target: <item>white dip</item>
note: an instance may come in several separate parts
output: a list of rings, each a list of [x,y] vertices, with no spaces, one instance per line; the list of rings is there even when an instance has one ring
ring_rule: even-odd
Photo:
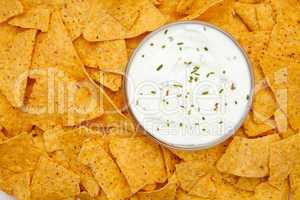
[[[132,113],[144,129],[155,138],[168,145],[175,147],[192,148],[207,147],[221,142],[230,136],[240,125],[250,107],[252,87],[252,76],[246,57],[236,43],[226,34],[210,26],[191,22],[170,25],[153,34],[144,41],[134,54],[128,67],[126,89],[128,99]]]

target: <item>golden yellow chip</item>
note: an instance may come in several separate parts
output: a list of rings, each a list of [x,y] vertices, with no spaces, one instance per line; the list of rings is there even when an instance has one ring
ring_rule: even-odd
[[[265,177],[269,175],[269,164],[270,152],[269,152],[271,144],[279,140],[280,139],[279,135],[275,134],[274,135],[266,136],[261,138],[255,139],[249,139],[236,136],[230,144],[226,152],[218,162],[217,165],[218,170],[225,173],[229,173],[238,176],[253,178]]]
[[[284,133],[288,131],[288,123],[286,115],[279,109],[278,108],[274,114],[274,118],[276,123],[277,129],[279,133]]]
[[[176,11],[179,13],[184,14],[189,14],[189,10],[192,8],[194,1],[195,0],[179,0]]]
[[[141,7],[140,14],[136,21],[132,27],[126,34],[126,38],[130,38],[135,37],[149,31],[152,31],[163,25],[166,21],[166,20],[163,14],[148,0],[141,0]]]
[[[158,8],[160,11],[165,17],[168,23],[169,22],[173,22],[183,17],[183,16],[179,14],[176,10],[177,10],[177,6],[179,2],[179,0],[163,0],[159,6]]]
[[[296,133],[296,135],[288,137],[288,138],[275,143],[271,145],[270,152],[270,162],[269,166],[270,170],[270,176],[269,180],[270,184],[275,186],[278,187],[286,180],[293,169],[300,163],[299,160],[300,151],[298,147],[298,145],[300,141],[300,135]]]
[[[60,150],[62,150],[63,147],[62,146],[60,138],[64,133],[64,131],[61,126],[57,126],[52,129],[50,129],[46,131],[43,133],[43,137],[45,142],[45,147],[48,153],[53,152]]]
[[[17,198],[15,199],[26,200],[30,200],[30,188],[31,176],[30,172],[27,172],[23,173],[15,174],[8,178],[7,181],[11,188],[11,194],[15,196]]]
[[[275,24],[275,22],[273,18],[273,10],[270,4],[267,4],[264,3],[256,5],[256,12],[259,28],[260,30],[267,31],[271,31],[273,27]]]
[[[88,0],[83,0],[79,1],[75,0],[67,0],[64,5],[62,11],[61,9],[62,19],[69,33],[71,39],[74,40],[79,37],[82,33],[86,25],[89,14],[89,12],[91,8],[90,1]]]
[[[34,30],[17,31],[14,36],[10,42],[8,42],[7,46],[0,46],[0,54],[2,60],[0,66],[0,90],[2,93],[14,107],[21,107],[23,104],[26,87],[27,83],[28,71],[31,64],[31,60],[34,43],[35,39],[36,31]],[[12,90],[14,92],[12,95]]]
[[[117,20],[108,14],[97,0],[95,0],[91,6],[92,6],[92,8],[90,16],[83,32],[83,36],[86,40],[91,41],[104,41],[109,40],[124,39],[126,34],[126,28],[121,25]]]
[[[60,150],[56,151],[52,153],[48,153],[49,157],[50,158],[56,163],[68,169],[70,168],[70,164],[68,159],[63,150]]]
[[[160,147],[156,144],[151,141],[147,138],[143,137],[137,137],[133,138],[116,138],[111,140],[110,146],[111,154],[115,157],[118,164],[121,170],[125,176],[130,186],[132,194],[136,192],[148,184],[158,183],[162,183],[166,180],[167,176],[164,165],[164,162]]]
[[[3,143],[0,144],[0,166],[14,172],[23,172],[30,171],[34,169],[35,169],[36,164],[38,161],[40,154],[39,150],[33,146],[33,144],[30,135],[26,133],[24,133],[12,138],[11,138]]]
[[[292,197],[292,199],[298,199],[300,196],[300,164],[298,164],[294,166],[292,171],[291,172],[289,176],[289,181],[291,189]]]
[[[173,175],[169,180],[169,181],[165,186],[158,190],[147,192],[138,192],[137,194],[137,198],[140,200],[150,200],[148,199],[155,200],[174,200],[176,195],[177,185],[177,180],[175,175]]]
[[[1,23],[7,20],[12,17],[22,13],[23,11],[23,7],[20,1],[18,0],[2,0],[0,3],[0,23]]]
[[[254,31],[259,30],[259,26],[256,15],[256,10],[255,5],[250,4],[240,3],[236,2],[234,6],[235,12],[240,16],[243,21],[248,27],[251,31]]]
[[[268,199],[277,200],[284,200],[289,199],[289,186],[287,181],[284,181],[281,187],[278,189],[272,186],[267,182],[261,184],[256,188],[255,193],[255,199],[258,200],[264,200]]]
[[[174,173],[176,168],[176,164],[178,164],[180,160],[178,157],[169,150],[165,148],[162,148],[162,151],[164,159],[166,169],[168,178],[170,178]]]
[[[50,17],[50,11],[49,9],[39,8],[35,8],[37,9],[32,9],[27,11],[23,14],[15,17],[8,22],[9,24],[23,28],[28,28],[41,30],[43,32],[47,32],[48,30],[49,23]]]
[[[106,151],[101,146],[97,141],[89,140],[84,143],[79,155],[79,160],[84,164],[90,167],[97,181],[109,199],[124,199],[130,196],[130,189],[127,183],[125,178],[114,161]]]
[[[252,112],[247,116],[246,120],[243,125],[244,130],[247,136],[252,137],[262,136],[265,135],[272,134],[274,129],[276,129],[276,125],[274,121],[275,120],[269,119],[270,120],[265,120],[265,122],[259,124],[254,121]]]
[[[76,49],[85,66],[92,68],[97,68],[105,71],[112,72],[121,73],[123,74],[128,61],[125,40],[119,40],[100,42],[89,42],[82,38],[78,38],[74,43]]]
[[[34,172],[31,183],[31,200],[39,200],[41,199],[46,200],[61,199],[74,197],[80,193],[79,183],[80,179],[78,175],[67,169],[55,163],[48,158],[44,156],[42,156]]]
[[[49,31],[46,33],[40,33],[38,34],[34,53],[32,63],[32,68],[34,69],[43,70],[41,69],[55,68],[61,72],[65,73],[69,76],[78,80],[84,79],[85,75],[82,63],[78,56],[66,29],[58,12],[54,12],[51,17],[49,28]]]
[[[215,184],[213,180],[213,176],[209,174],[202,177],[197,181],[197,182],[192,188],[189,192],[190,196],[191,195],[199,196],[205,198],[213,199],[215,198],[217,189]]]
[[[207,198],[198,197],[198,196],[189,195],[182,190],[178,190],[176,195],[176,199],[179,200],[207,200]]]
[[[255,191],[256,187],[265,180],[262,178],[248,178],[240,177],[237,182],[233,185],[239,189],[251,192]]]

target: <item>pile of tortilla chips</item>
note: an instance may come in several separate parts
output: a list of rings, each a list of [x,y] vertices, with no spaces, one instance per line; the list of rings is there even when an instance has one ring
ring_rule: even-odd
[[[0,0],[0,189],[20,200],[223,200],[287,200],[291,192],[293,200],[300,199],[300,91],[300,0]],[[128,58],[140,42],[148,33],[169,22],[192,19],[204,21],[220,27],[233,35],[245,50],[251,60],[255,79],[255,95],[252,109],[244,124],[231,139],[211,149],[190,152],[168,149],[153,142],[134,128],[136,125],[127,111],[124,99],[122,81]]]

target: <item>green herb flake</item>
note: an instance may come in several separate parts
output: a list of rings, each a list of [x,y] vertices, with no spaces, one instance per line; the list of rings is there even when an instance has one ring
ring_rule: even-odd
[[[150,43],[150,46],[154,46],[154,43]]]
[[[177,87],[182,88],[183,86],[179,84],[173,84],[174,87]]]
[[[206,76],[208,79],[209,77],[210,76],[215,74],[215,72],[209,72]]]
[[[204,50],[207,51],[208,51],[208,47],[204,47]]]
[[[163,64],[162,64],[158,66],[156,70],[157,71],[161,70],[163,66]]]
[[[179,123],[179,126],[182,127],[183,125],[183,123]]]
[[[232,89],[230,90],[235,90],[236,88],[235,84],[233,83],[232,83],[230,88]]]
[[[208,91],[204,91],[203,93],[202,91],[202,95],[208,95],[210,93]]]
[[[164,32],[165,36],[168,32],[168,29],[167,28]]]
[[[205,120],[205,117],[202,117],[202,120]]]
[[[224,90],[225,89],[220,89],[219,92],[219,94],[222,94]]]
[[[246,99],[249,100],[250,98],[249,94],[248,96],[247,94]]]
[[[180,46],[185,44],[182,42],[178,42],[177,45]]]
[[[171,41],[170,42],[174,41],[174,38],[171,36],[167,38]]]
[[[140,57],[144,58],[146,56],[144,54]]]
[[[224,70],[221,72],[224,74],[226,74],[226,71]]]
[[[162,47],[163,49],[166,48],[166,45],[162,45],[161,49]]]
[[[237,105],[239,103],[236,101],[233,102]]]
[[[156,94],[156,91],[151,91],[151,94]]]

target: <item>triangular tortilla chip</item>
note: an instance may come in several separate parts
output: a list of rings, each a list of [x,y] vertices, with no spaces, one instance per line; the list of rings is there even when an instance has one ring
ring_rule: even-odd
[[[264,181],[264,178],[247,178],[241,177],[237,180],[239,181],[233,185],[239,189],[251,192],[254,192],[257,186]]]
[[[259,124],[254,121],[253,117],[253,113],[249,113],[243,125],[244,129],[245,132],[247,136],[252,137],[262,136],[265,135],[272,134],[274,129],[276,128],[276,124],[275,124],[274,120],[270,119],[266,120],[262,123]]]
[[[126,48],[126,44],[124,40],[119,40],[99,42],[89,42],[82,38],[78,38],[74,43],[75,48],[76,48],[79,55],[85,66],[93,68],[97,68],[105,71],[112,72],[121,73],[121,74],[125,73],[125,69],[128,61]]]
[[[112,154],[115,158],[120,168],[127,180],[130,186],[132,194],[141,189],[146,185],[156,183],[161,183],[165,181],[167,177],[166,172],[164,167],[164,163],[160,148],[159,146],[147,138],[143,137],[136,137],[132,138],[115,138],[111,140],[110,145],[110,150]]]
[[[0,23],[1,23],[7,20],[12,17],[22,13],[23,11],[23,7],[20,1],[18,0],[1,0],[0,5]]]
[[[293,171],[292,169],[291,173],[289,177],[290,187],[291,187],[292,199],[299,199],[300,197],[300,164],[296,164],[298,165],[294,166]]]
[[[49,9],[37,8],[36,9],[32,9],[27,11],[23,14],[19,16],[17,16],[10,20],[8,23],[12,25],[24,28],[29,28],[41,30],[43,32],[47,32],[48,30],[49,23],[50,17],[50,11]]]
[[[132,27],[126,34],[126,38],[131,38],[140,35],[145,32],[152,31],[165,24],[166,20],[166,19],[162,13],[148,0],[141,0],[141,7],[140,14],[135,23]]]
[[[57,164],[48,158],[43,155],[40,159],[36,169],[35,170],[32,178],[31,187],[31,200],[38,200],[42,199],[45,200],[62,199],[70,197],[74,197],[80,193],[79,182],[80,180],[78,175],[71,171]]]
[[[125,38],[126,33],[126,29],[114,18],[107,13],[104,9],[102,5],[97,1],[99,0],[94,0],[94,4],[92,4],[92,8],[91,13],[86,26],[83,32],[83,36],[86,40],[91,41],[101,41],[112,40],[121,39]]]
[[[163,15],[164,15],[167,20],[167,22],[172,22],[177,20],[183,17],[176,11],[179,0],[163,0],[161,4],[160,4],[158,8]]]
[[[62,18],[63,21],[69,33],[71,39],[74,40],[79,37],[82,33],[87,22],[87,20],[89,16],[89,12],[91,8],[90,5],[90,1],[88,0],[83,0],[79,1],[75,0],[67,0],[64,5],[63,9],[61,10]]]
[[[29,134],[25,133],[23,133],[8,140],[3,143],[0,144],[0,166],[6,169],[10,170],[14,172],[24,172],[34,170],[40,156],[40,153],[38,149],[34,147],[31,138]]]
[[[162,148],[162,151],[164,159],[166,169],[168,178],[169,178],[174,174],[176,167],[176,163],[177,165],[180,161],[180,160],[177,156],[167,149],[166,148]]]
[[[281,139],[278,134],[267,136],[261,138],[253,139],[249,139],[236,136],[230,144],[226,152],[218,162],[217,167],[218,170],[224,173],[229,173],[238,176],[253,178],[265,177],[269,175],[269,166],[268,168],[269,162],[270,152],[269,152],[271,144]]]
[[[289,186],[287,181],[285,181],[281,184],[283,185],[278,189],[274,187],[267,182],[261,184],[256,188],[255,193],[255,199],[258,200],[264,200],[268,199],[277,200],[282,200],[289,199]]]
[[[21,107],[23,104],[24,98],[27,82],[28,71],[31,64],[32,53],[36,34],[36,30],[27,30],[23,31],[17,32],[11,42],[9,42],[7,47],[4,47],[5,51],[1,51],[0,55],[1,55],[2,60],[0,64],[0,90],[2,93],[14,107]],[[12,95],[12,90],[14,92]]]
[[[58,12],[54,12],[51,18],[49,30],[47,33],[40,33],[37,37],[37,41],[32,62],[32,69],[40,69],[55,68],[75,79],[80,80],[85,78],[85,74],[84,72],[83,65],[80,60],[73,45],[71,40]]]
[[[30,188],[31,174],[30,172],[27,172],[23,173],[15,174],[8,178],[7,183],[11,186],[12,194],[13,195],[17,198],[15,199],[26,200],[30,200]]]
[[[204,198],[196,196],[190,195],[186,193],[182,190],[178,190],[176,195],[176,199],[179,200],[207,200],[207,198]]]
[[[256,9],[254,5],[241,3],[236,2],[234,6],[235,12],[240,16],[243,21],[248,27],[251,31],[254,31],[259,30],[258,22],[257,20],[256,13]]]
[[[102,144],[100,144],[96,141],[92,140],[86,140],[81,149],[79,156],[79,160],[90,168],[96,179],[108,198],[111,199],[124,199],[129,197],[131,193],[130,194],[130,189],[126,180],[122,173],[120,171],[117,165],[108,153],[102,148]]]
[[[200,196],[200,197],[212,199],[216,196],[216,193],[217,189],[215,184],[213,181],[213,176],[210,174],[209,174],[203,177],[202,176],[192,188],[189,192],[190,195]]]
[[[98,83],[108,88],[112,91],[115,92],[119,91],[122,85],[122,75],[108,72],[105,72],[98,70],[90,68],[87,69],[87,70],[92,79]]]
[[[264,3],[256,5],[256,13],[259,26],[259,29],[265,31],[271,31],[273,27],[275,24],[275,22],[273,18],[273,10],[270,4],[267,4]]]

